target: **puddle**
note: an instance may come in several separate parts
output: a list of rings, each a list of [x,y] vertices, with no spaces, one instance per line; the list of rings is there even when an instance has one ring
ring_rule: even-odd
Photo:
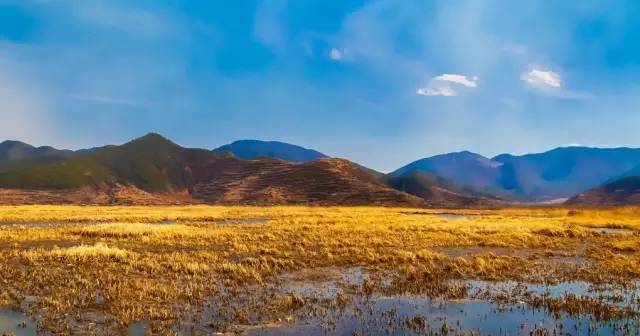
[[[590,231],[597,234],[608,235],[632,235],[636,233],[636,231],[628,229],[618,228],[589,228],[589,232]]]
[[[473,215],[454,214],[450,214],[444,213],[442,214],[433,214],[431,215],[438,218],[449,219],[460,219],[471,218],[472,216]]]
[[[130,336],[144,336],[148,334],[150,327],[150,323],[147,321],[139,321],[130,324],[127,329],[127,335]]]
[[[312,269],[286,274],[282,276],[284,283],[282,286],[282,292],[291,293],[304,298],[332,299],[345,290],[361,285],[368,276],[360,267],[356,267],[345,269],[341,269],[333,267],[328,268]]]
[[[488,296],[494,297],[502,295],[506,297],[511,297],[515,300],[520,300],[524,297],[533,296],[549,299],[560,299],[564,297],[571,296],[584,299],[592,299],[604,304],[627,309],[640,313],[640,283],[636,283],[632,288],[624,288],[621,286],[595,286],[589,283],[580,281],[570,282],[565,282],[551,285],[519,283],[510,281],[506,282],[495,283],[482,281],[468,281],[470,296],[475,298],[489,295]]]
[[[217,220],[215,223],[219,225],[260,225],[269,223],[267,218],[244,218],[242,219],[231,219]]]
[[[30,336],[36,336],[37,334],[36,322],[32,319],[28,317],[17,311],[11,310],[4,310],[0,309],[0,335]]]

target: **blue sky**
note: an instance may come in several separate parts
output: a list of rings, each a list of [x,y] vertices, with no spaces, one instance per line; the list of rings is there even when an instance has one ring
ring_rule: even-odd
[[[155,130],[183,145],[212,148],[234,140],[249,138],[292,142],[387,171],[424,156],[467,149],[489,156],[504,152],[519,153],[541,151],[567,144],[639,147],[640,103],[640,1],[553,1],[303,0],[171,0],[161,1],[81,0],[0,0],[0,139],[19,139],[33,144],[72,148],[122,142]]]

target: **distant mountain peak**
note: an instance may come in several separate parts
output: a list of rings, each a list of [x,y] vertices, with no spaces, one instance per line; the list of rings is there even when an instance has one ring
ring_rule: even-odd
[[[326,157],[326,155],[317,151],[288,143],[277,141],[267,141],[246,139],[232,142],[232,143],[214,149],[215,152],[231,152],[237,157],[243,159],[252,159],[262,157],[276,158],[292,162],[307,162]]]
[[[167,138],[157,133],[152,132],[140,137],[135,139],[125,144],[125,146],[137,145],[148,146],[176,147],[180,147],[179,146]]]

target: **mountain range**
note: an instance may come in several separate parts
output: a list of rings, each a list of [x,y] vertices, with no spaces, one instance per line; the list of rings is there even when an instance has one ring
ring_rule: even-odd
[[[620,148],[561,147],[542,153],[519,155],[504,154],[491,158],[467,151],[438,155],[417,160],[388,174],[384,174],[343,159],[331,158],[318,151],[277,141],[242,140],[210,150],[182,147],[157,134],[152,133],[127,143],[74,151],[32,146],[18,141],[0,142],[0,203],[191,203],[256,204],[363,204],[463,207],[501,206],[513,202],[544,202],[569,199],[570,204],[606,205],[640,203],[640,149]]]
[[[519,155],[502,154],[490,159],[471,152],[460,152],[434,156],[413,162],[391,173],[393,177],[412,171],[418,171],[432,174],[450,179],[458,184],[474,190],[507,199],[531,202],[537,202],[569,198],[587,189],[596,187],[613,179],[631,174],[640,167],[640,149],[617,148],[561,147],[542,153]]]

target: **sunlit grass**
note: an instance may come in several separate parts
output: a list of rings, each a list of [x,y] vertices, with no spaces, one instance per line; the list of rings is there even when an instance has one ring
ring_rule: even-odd
[[[129,207],[65,206],[0,206],[0,305],[19,306],[27,295],[40,298],[30,309],[43,315],[41,324],[52,330],[63,334],[69,327],[63,315],[81,316],[88,310],[99,309],[123,326],[133,321],[148,319],[167,325],[181,318],[181,307],[202,305],[205,300],[221,290],[238,290],[252,284],[266,284],[281,273],[310,268],[362,266],[372,271],[395,272],[408,281],[405,285],[410,287],[440,279],[520,280],[546,282],[581,280],[596,282],[629,282],[640,276],[639,234],[612,235],[602,234],[591,228],[622,228],[640,231],[640,208],[591,209],[535,208],[492,210],[449,210],[366,207],[234,207],[212,206]],[[436,215],[443,212],[470,216],[457,218],[444,218]],[[575,256],[587,261],[578,265],[572,261]],[[99,305],[95,303],[96,295],[104,299]],[[267,219],[264,223],[254,219]]]

